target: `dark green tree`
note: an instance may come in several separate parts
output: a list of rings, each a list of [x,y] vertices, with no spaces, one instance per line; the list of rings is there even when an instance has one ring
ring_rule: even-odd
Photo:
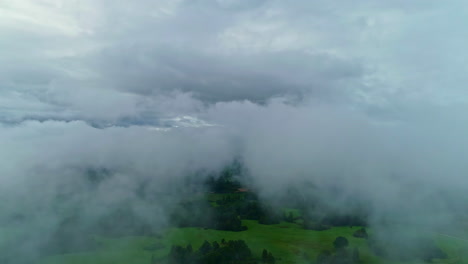
[[[218,250],[220,247],[219,243],[216,241],[215,240],[212,244],[213,248],[214,251]]]
[[[337,237],[333,243],[333,244],[336,250],[337,249],[344,248],[348,246],[349,244],[348,240],[344,237],[340,236],[338,237]]]
[[[265,249],[263,249],[262,254],[262,262],[266,263],[268,258],[268,251]]]
[[[211,252],[212,251],[212,247],[210,243],[209,242],[205,240],[201,247],[198,250],[198,251],[201,255],[205,255]]]
[[[275,264],[276,260],[274,256],[273,256],[271,252],[269,252],[267,258],[267,263],[271,264]]]
[[[188,245],[187,246],[186,250],[189,254],[193,253],[193,248],[191,244],[190,244]]]
[[[355,232],[354,232],[353,236],[359,238],[363,238],[367,239],[368,237],[368,236],[367,232],[365,228],[362,228],[360,229]]]

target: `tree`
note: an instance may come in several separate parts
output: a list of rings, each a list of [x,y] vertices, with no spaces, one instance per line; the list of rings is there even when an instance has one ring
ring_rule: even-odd
[[[262,262],[267,262],[268,256],[268,251],[265,249],[263,249],[262,254]]]
[[[172,246],[169,256],[169,263],[174,264],[186,263],[186,260],[189,256],[184,248],[180,246]]]
[[[190,255],[193,251],[193,248],[191,244],[190,244],[188,245],[187,246],[186,250]]]
[[[354,232],[353,236],[359,238],[363,238],[367,239],[368,237],[368,235],[365,228],[362,228],[360,229],[355,232]]]
[[[212,247],[210,243],[209,242],[205,240],[201,247],[200,247],[198,251],[201,255],[205,255],[212,251]]]
[[[215,240],[212,244],[213,248],[214,251],[215,249],[215,251],[219,249],[220,247],[219,243],[216,241]]]
[[[269,252],[265,249],[263,249],[262,254],[262,263],[266,263],[273,264],[276,262],[276,258],[273,256],[271,252]]]
[[[221,244],[215,241],[211,244],[207,241],[205,241],[197,252],[193,252],[189,244],[186,248],[179,246],[173,246],[169,255],[168,264],[231,264],[235,263],[252,264],[257,264],[256,260],[252,255],[251,251],[243,240],[230,240]],[[269,262],[264,263],[274,263],[274,259],[270,252],[270,256],[267,254],[266,258],[269,258]],[[155,259],[152,259],[153,262]]]
[[[218,230],[235,231],[242,231],[247,230],[247,227],[242,225],[242,222],[239,216],[236,211],[231,208],[217,208],[215,212],[214,220],[214,224],[213,228]]]
[[[275,264],[276,260],[274,256],[273,256],[271,252],[269,252],[267,258],[267,263],[274,264]]]
[[[341,237],[337,237],[333,243],[333,244],[336,250],[337,249],[344,248],[348,246],[349,242],[348,241],[345,237],[339,236]]]

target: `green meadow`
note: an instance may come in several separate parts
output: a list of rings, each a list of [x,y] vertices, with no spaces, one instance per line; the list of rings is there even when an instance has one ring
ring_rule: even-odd
[[[237,232],[197,228],[171,228],[159,237],[129,237],[113,239],[96,238],[100,248],[95,251],[76,254],[71,254],[48,257],[42,260],[40,264],[149,264],[152,256],[164,263],[164,258],[169,252],[171,245],[184,245],[191,244],[196,250],[205,240],[214,241],[241,239],[245,240],[255,255],[259,257],[263,249],[273,252],[274,256],[278,259],[277,263],[291,264],[311,263],[307,260],[315,260],[316,256],[324,249],[333,250],[333,242],[336,237],[343,236],[347,238],[351,248],[358,247],[362,263],[386,263],[391,264],[400,262],[388,261],[375,256],[370,252],[365,239],[356,238],[351,235],[360,227],[336,227],[322,231],[304,230],[298,224],[285,222],[275,225],[262,225],[254,221],[246,220],[242,223],[249,227],[247,231]],[[467,250],[468,242],[458,239],[441,235],[434,235],[434,239],[441,248],[448,254],[449,258],[435,261],[435,263],[468,263]],[[403,262],[409,264],[419,262]]]

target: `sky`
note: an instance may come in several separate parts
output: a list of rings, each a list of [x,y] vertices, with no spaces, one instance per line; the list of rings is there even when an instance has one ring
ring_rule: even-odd
[[[439,1],[340,1],[297,1],[290,3],[263,0],[247,1],[236,0],[212,1],[139,1],[134,3],[111,1],[4,0],[0,7],[1,53],[3,62],[0,71],[2,123],[19,123],[25,120],[83,120],[90,123],[97,122],[112,125],[155,122],[161,118],[196,113],[205,104],[246,100],[263,104],[272,98],[292,96],[299,100],[310,98],[329,103],[349,104],[372,111],[392,112],[408,106],[417,108],[421,105],[448,105],[465,102],[466,63],[464,22],[466,15],[462,1],[443,2]]]
[[[467,199],[465,192],[467,167],[464,155],[468,145],[467,106],[468,60],[466,30],[468,6],[467,1],[403,0],[376,1],[260,0],[162,0],[158,1],[62,0],[1,0],[0,7],[0,194],[4,198],[3,211],[10,212],[17,208],[39,208],[36,214],[48,216],[48,221],[27,224],[42,226],[59,221],[49,204],[63,192],[88,192],[80,177],[88,168],[105,168],[117,175],[84,198],[99,204],[118,204],[123,197],[135,200],[131,193],[141,181],[149,179],[156,188],[164,188],[171,180],[200,170],[217,171],[235,158],[241,157],[265,197],[270,197],[292,179],[313,181],[320,185],[338,185],[347,187],[336,203],[343,209],[348,197],[369,201],[375,221],[390,215],[404,216],[414,224],[426,219],[428,227],[445,225],[454,219],[450,213]]]

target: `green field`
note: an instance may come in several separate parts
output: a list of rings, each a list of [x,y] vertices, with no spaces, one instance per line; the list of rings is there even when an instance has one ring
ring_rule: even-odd
[[[213,241],[241,239],[245,240],[256,256],[260,257],[261,253],[264,248],[273,253],[275,257],[279,259],[276,263],[307,263],[307,259],[315,259],[320,250],[333,248],[332,243],[337,236],[344,236],[350,241],[350,247],[357,247],[360,252],[362,263],[399,263],[384,260],[375,256],[370,252],[364,239],[356,238],[351,236],[359,227],[336,227],[323,231],[304,230],[294,223],[283,223],[275,225],[262,225],[254,221],[242,221],[249,227],[247,231],[240,232],[222,231],[198,228],[170,228],[160,237],[130,237],[115,239],[97,239],[100,245],[99,250],[85,253],[54,256],[43,260],[40,264],[149,264],[152,255],[160,259],[162,264],[172,245],[186,245],[190,243],[196,249],[202,244],[204,240]],[[437,244],[449,255],[448,259],[437,261],[437,263],[468,263],[465,250],[468,246],[468,242],[446,236],[434,235]],[[418,262],[404,262],[409,264]]]

